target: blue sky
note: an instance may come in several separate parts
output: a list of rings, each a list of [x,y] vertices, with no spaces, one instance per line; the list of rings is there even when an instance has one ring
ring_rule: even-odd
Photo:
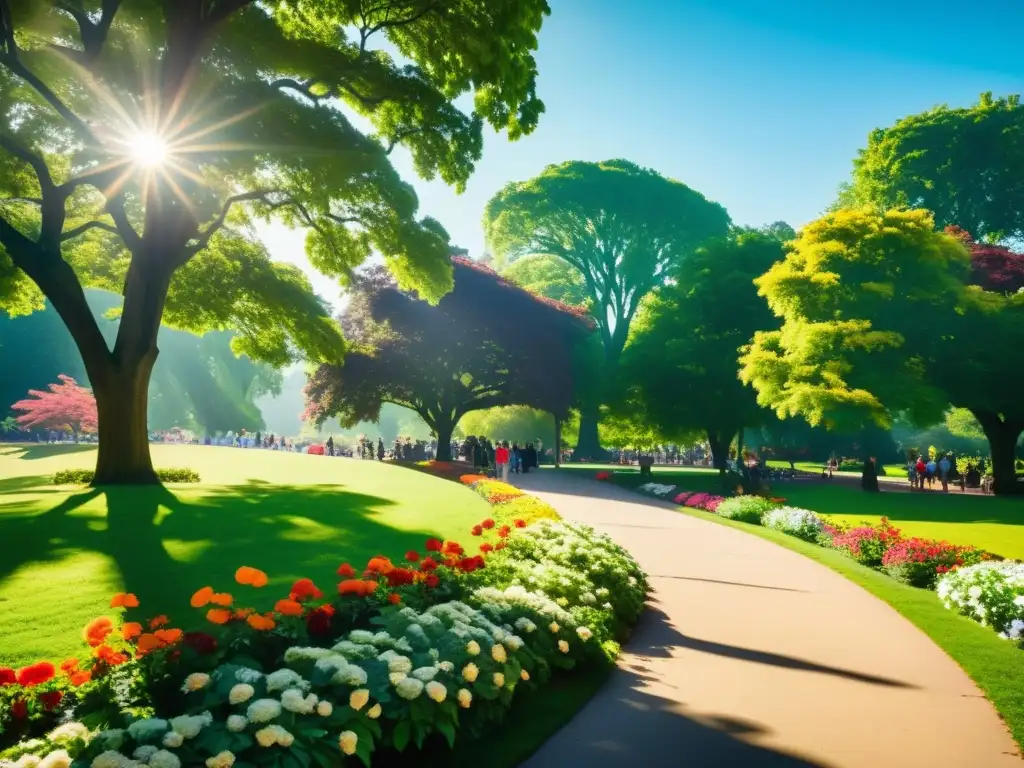
[[[458,196],[441,182],[417,179],[407,158],[395,152],[396,169],[416,186],[423,214],[434,216],[448,229],[453,241],[478,256],[485,247],[480,218],[487,200],[507,182],[530,178],[552,162],[623,157],[680,180],[725,206],[736,223],[756,225],[782,219],[797,227],[816,217],[832,201],[837,185],[848,177],[852,159],[872,129],[939,104],[966,105],[987,89],[1001,96],[1024,89],[1024,59],[1011,41],[1024,22],[1024,5],[1017,0],[981,0],[973,5],[945,0],[863,0],[855,4],[817,0],[549,0],[553,10],[542,30],[538,55],[539,91],[547,109],[535,134],[513,143],[489,132],[482,159],[464,194]],[[274,258],[305,265],[302,234],[275,227],[261,230]],[[335,302],[339,291],[332,281],[310,274],[319,293]]]

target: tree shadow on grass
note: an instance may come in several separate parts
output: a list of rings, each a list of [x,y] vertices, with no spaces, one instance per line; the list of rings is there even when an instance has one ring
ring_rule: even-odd
[[[32,460],[49,458],[55,456],[97,450],[97,445],[85,443],[78,444],[72,443],[49,444],[45,443],[27,443],[5,444],[0,443],[0,454],[4,454],[11,458]]]
[[[385,514],[396,502],[386,498],[349,492],[339,485],[290,487],[251,481],[244,485],[204,488],[197,492],[183,487],[108,487],[75,493],[48,511],[0,514],[0,540],[10,545],[0,563],[0,583],[22,566],[59,561],[71,551],[92,551],[108,556],[120,572],[126,591],[136,593],[142,605],[136,614],[147,618],[164,612],[186,627],[202,619],[188,604],[192,592],[205,585],[235,594],[238,603],[268,610],[298,577],[310,577],[328,594],[336,588],[338,564],[349,559],[358,570],[372,554],[384,553],[396,557],[410,549],[421,550],[425,539],[436,532],[397,530],[389,525]],[[261,590],[235,584],[234,571],[243,564],[267,571],[271,584]]]
[[[52,475],[35,475],[31,476],[19,476],[10,478],[0,479],[0,495],[17,493],[31,490],[33,495],[58,493],[67,492],[55,487],[46,487],[52,480]]]

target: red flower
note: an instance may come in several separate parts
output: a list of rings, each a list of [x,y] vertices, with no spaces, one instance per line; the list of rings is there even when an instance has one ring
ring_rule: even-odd
[[[483,532],[483,528],[479,525],[475,525],[471,530],[471,534],[474,536],[481,536]]]
[[[499,537],[506,538],[510,536],[511,532],[511,528],[508,526],[502,526],[498,532]]]
[[[439,585],[440,581],[439,577],[435,574],[431,573],[425,578],[425,583],[428,588],[435,588]]]
[[[113,625],[111,620],[106,617],[99,617],[88,624],[85,629],[85,641],[92,647],[96,647],[102,644],[113,630]]]
[[[495,547],[489,543],[485,543],[480,546],[480,551],[483,553],[489,553],[493,551]]]
[[[183,636],[182,641],[183,645],[192,649],[201,655],[213,654],[217,649],[217,641],[215,637],[206,633],[200,632],[186,632]]]
[[[56,672],[54,665],[48,662],[40,662],[22,668],[17,671],[17,682],[22,686],[29,687],[50,681],[55,676]]]
[[[166,615],[159,615],[150,620],[149,625],[150,629],[153,630],[160,628],[167,625],[170,621]]]
[[[441,552],[443,546],[441,541],[435,538],[428,538],[425,547],[427,551]]]
[[[497,550],[501,550],[505,548],[506,548],[506,542],[502,541],[496,545],[495,549]]]
[[[398,605],[401,601],[401,597],[396,593],[390,593],[388,596],[388,602],[393,605]]]
[[[347,563],[343,563],[337,570],[337,574],[343,578],[350,579],[354,577],[356,573],[354,569],[351,565]]]
[[[122,653],[117,652],[108,645],[103,644],[96,649],[95,654],[100,661],[111,667],[117,666],[128,661],[128,656]]]
[[[423,571],[434,571],[438,566],[438,562],[429,556],[424,558],[420,564],[420,569]]]
[[[329,634],[331,630],[331,619],[334,613],[334,608],[330,605],[324,605],[315,609],[308,614],[306,619],[307,629],[311,636],[325,636]]]
[[[415,575],[413,571],[405,568],[396,568],[387,574],[386,578],[389,585],[393,587],[398,586],[409,585],[414,582]]]
[[[60,664],[60,670],[66,674],[70,674],[78,670],[79,666],[79,660],[76,658],[69,658]]]
[[[8,667],[0,667],[0,686],[3,686],[15,684],[17,680],[15,670]]]
[[[464,550],[462,546],[456,542],[452,541],[447,541],[444,545],[444,553],[450,555],[460,555],[464,553]]]
[[[16,700],[11,706],[11,712],[14,718],[18,719],[22,719],[26,717],[28,713],[26,700]]]
[[[303,578],[296,581],[292,586],[290,592],[290,599],[296,601],[301,601],[309,599],[313,599],[317,600],[322,598],[323,594],[309,578]]]
[[[63,697],[63,693],[60,691],[47,691],[49,692],[42,693],[39,698],[46,711],[53,711],[60,703]]]
[[[525,528],[527,524],[525,520],[519,519],[514,520],[514,522],[515,528]]]
[[[420,554],[414,550],[409,550],[405,555],[405,559],[410,562],[414,563],[420,561]]]
[[[491,529],[495,527],[495,521],[489,518],[482,521],[481,526],[485,529]]]

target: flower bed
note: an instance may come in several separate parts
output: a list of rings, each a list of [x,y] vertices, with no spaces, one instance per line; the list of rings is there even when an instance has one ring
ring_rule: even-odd
[[[634,489],[640,492],[655,496],[661,498],[666,498],[676,490],[676,486],[672,485],[654,483],[650,482],[638,486]]]
[[[720,504],[725,500],[724,497],[704,492],[684,492],[677,495],[674,499],[675,503],[692,508],[700,509],[711,512],[716,512]]]
[[[763,515],[767,512],[775,508],[775,504],[763,497],[750,495],[742,495],[726,499],[719,503],[714,511],[722,517],[748,523],[759,524]]]
[[[764,512],[760,521],[763,526],[812,542],[817,542],[825,527],[824,521],[816,514],[808,510],[787,506],[783,506],[770,509]]]
[[[947,609],[953,610],[988,627],[1019,645],[1024,645],[1024,563],[1004,561],[988,561],[949,570],[939,577],[936,587],[937,595]]]
[[[158,768],[345,764],[349,756],[369,766],[374,750],[403,750],[438,735],[452,745],[459,734],[479,735],[504,715],[518,690],[543,685],[554,671],[605,661],[641,612],[648,588],[645,574],[625,551],[588,527],[546,520],[528,527],[526,519],[509,516],[511,508],[532,498],[520,494],[494,502],[494,514],[470,531],[483,541],[474,555],[457,542],[431,539],[398,562],[382,556],[371,558],[362,569],[343,562],[332,598],[309,579],[299,579],[269,612],[253,612],[242,595],[267,585],[267,574],[244,566],[235,573],[241,596],[205,587],[192,595],[191,605],[202,614],[203,631],[181,631],[163,615],[139,622],[139,602],[132,593],[114,596],[115,617],[99,617],[85,628],[86,653],[57,666],[44,661],[18,670],[0,669],[0,744],[10,745],[0,758],[29,765],[107,768],[143,764]],[[492,485],[476,491],[488,499],[510,494]]]

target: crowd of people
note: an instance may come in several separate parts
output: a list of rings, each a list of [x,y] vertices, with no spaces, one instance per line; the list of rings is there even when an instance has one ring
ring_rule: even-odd
[[[453,443],[452,457],[460,457],[482,474],[492,474],[507,481],[510,474],[528,473],[530,469],[538,467],[543,448],[542,442],[538,439],[536,448],[531,441],[521,446],[515,441],[500,440],[493,442],[485,436],[469,436],[461,444]]]

